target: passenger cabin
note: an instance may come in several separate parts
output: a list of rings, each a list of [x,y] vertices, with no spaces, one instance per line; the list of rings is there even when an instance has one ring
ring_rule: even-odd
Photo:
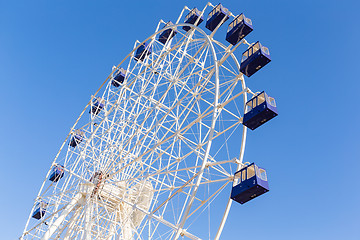
[[[43,201],[39,201],[36,205],[34,209],[35,209],[32,215],[32,217],[38,220],[42,218],[45,215],[48,204],[49,203],[47,203]]]
[[[114,87],[118,87],[124,82],[126,74],[126,70],[122,68],[115,70],[113,74],[112,82],[111,83]]]
[[[241,204],[243,204],[269,191],[268,181],[265,169],[259,167],[253,163],[249,165],[236,172],[234,176],[234,181],[237,181],[237,184],[233,186],[231,193],[231,199]]]
[[[95,98],[94,97],[92,104],[90,112],[91,113],[95,115],[96,115],[104,108],[105,104],[105,100],[99,97]]]
[[[220,23],[221,22],[223,23],[229,19],[229,17],[230,13],[228,9],[222,6],[220,3],[215,7],[213,9],[209,14],[207,18],[206,27],[208,29],[211,31],[213,31]]]
[[[244,125],[252,130],[256,129],[257,128],[278,115],[275,99],[269,96],[263,91],[254,97],[246,103],[245,112],[243,119],[243,125]]]
[[[134,57],[136,61],[143,61],[146,57],[146,56],[150,55],[152,51],[151,52],[151,47],[149,43],[147,42],[143,43],[137,48],[135,55],[135,57]]]
[[[70,146],[75,148],[77,145],[81,143],[83,139],[85,134],[84,133],[84,132],[80,130],[76,130],[72,133],[72,137],[71,137],[69,145],[70,145]]]
[[[242,14],[238,16],[229,24],[227,32],[226,39],[230,44],[235,45],[239,42],[251,32],[253,31],[253,28],[251,19],[247,18],[246,18],[244,14]]]
[[[64,167],[62,165],[58,164],[57,165],[53,167],[51,174],[49,178],[50,181],[55,182],[59,181],[64,175]]]
[[[177,31],[170,28],[168,29],[163,31],[159,36],[158,41],[164,44],[170,39],[176,35],[177,33]],[[168,21],[164,27],[165,28],[169,27],[170,26],[174,24],[170,21],[169,22]]]
[[[267,47],[261,45],[259,41],[252,45],[243,53],[240,66],[240,71],[244,74],[249,77],[251,76],[256,72],[267,64],[271,61],[269,51]]]
[[[201,14],[201,10],[200,12],[197,8],[193,8],[186,16],[185,19],[185,23],[191,24],[195,24],[198,19],[199,19],[199,20],[196,25],[197,26],[204,20],[202,15]],[[188,31],[192,28],[188,26],[183,26],[183,29],[186,31]],[[200,19],[199,18],[200,16]]]

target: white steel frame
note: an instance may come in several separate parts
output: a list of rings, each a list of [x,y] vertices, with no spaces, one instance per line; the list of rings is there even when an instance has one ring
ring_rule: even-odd
[[[65,178],[53,183],[47,180],[51,173],[50,169],[42,185],[27,222],[21,239],[176,239],[183,237],[194,239],[201,239],[194,225],[208,210],[209,227],[218,226],[214,238],[219,239],[231,206],[229,195],[222,219],[215,224],[210,219],[210,207],[224,189],[233,182],[233,173],[241,168],[244,155],[247,127],[241,126],[239,157],[231,157],[228,149],[228,140],[238,133],[248,93],[254,95],[252,91],[246,87],[244,77],[239,71],[239,63],[233,53],[241,44],[251,45],[244,40],[234,46],[227,46],[212,38],[223,22],[209,35],[200,28],[190,24],[179,23],[185,10],[190,10],[185,6],[175,24],[159,30],[164,21],[160,21],[154,34],[145,40],[150,42],[153,52],[142,61],[133,61],[134,53],[140,45],[137,41],[133,50],[113,71],[94,95],[80,115],[61,147],[52,165],[61,164],[65,167]],[[45,217],[36,222],[30,217],[38,200],[48,201],[49,205]],[[90,121],[84,114],[97,96],[105,100],[105,107],[98,115],[90,114]],[[121,66],[126,66],[127,73],[125,81],[118,89],[111,85],[112,75]],[[75,148],[65,147],[72,133],[79,128],[84,131],[86,138]],[[157,36],[168,29],[177,29],[178,33],[164,45],[157,41]],[[103,174],[103,180],[96,182],[89,180],[100,170]],[[208,3],[201,12],[202,16],[208,7],[213,5]],[[182,31],[183,26],[192,27],[188,32]],[[238,99],[241,95],[243,99],[239,107]]]

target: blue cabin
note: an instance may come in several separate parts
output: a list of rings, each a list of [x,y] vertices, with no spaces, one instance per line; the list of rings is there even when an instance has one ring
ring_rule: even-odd
[[[75,148],[77,145],[81,143],[83,139],[85,134],[84,133],[83,131],[79,130],[75,130],[73,134],[72,132],[72,137],[71,137],[69,145],[70,145],[70,146]]]
[[[265,169],[259,167],[253,163],[245,167],[235,173],[235,181],[238,181],[236,185],[233,186],[231,193],[231,199],[241,204],[243,204],[269,191],[269,187],[266,173]]]
[[[170,39],[176,35],[177,33],[177,31],[172,29],[168,29],[164,31],[159,35],[158,41],[164,44]],[[170,26],[174,24],[170,21],[169,22],[168,21],[164,27],[165,28]]]
[[[126,74],[126,70],[122,68],[115,70],[112,77],[112,81],[111,83],[114,87],[118,87],[124,82]]]
[[[50,181],[55,182],[59,181],[64,175],[64,167],[62,165],[58,164],[57,165],[53,167],[51,174],[49,178]]]
[[[94,97],[92,104],[90,112],[91,113],[95,115],[96,115],[104,108],[105,104],[105,100],[99,97],[95,98]]]
[[[135,55],[135,57],[134,57],[136,61],[142,61],[144,60],[146,56],[150,55],[152,51],[151,52],[151,47],[149,43],[145,42],[146,43],[142,43],[137,49]]]
[[[228,20],[229,18],[230,13],[228,9],[224,7],[219,3],[216,7],[214,7],[212,11],[209,13],[206,24],[206,28],[212,31],[222,22],[222,23]]]
[[[186,16],[185,19],[185,23],[194,24],[195,24],[198,19],[199,19],[199,20],[196,25],[197,27],[204,19],[202,15],[201,14],[201,10],[200,12],[197,8],[193,8]],[[183,29],[186,31],[188,31],[192,28],[188,26],[183,26]],[[200,16],[200,19],[199,18]]]
[[[226,39],[230,44],[235,45],[245,37],[251,32],[253,31],[253,28],[251,19],[247,18],[246,18],[244,14],[242,14],[238,16],[229,24],[227,32]]]
[[[275,99],[269,96],[263,91],[256,96],[254,97],[246,103],[245,112],[243,119],[243,125],[244,125],[252,130],[256,129],[257,128],[278,115]]]
[[[240,66],[240,71],[244,74],[249,77],[251,76],[256,72],[267,64],[271,61],[269,51],[267,47],[261,45],[259,41],[252,45],[243,53]]]
[[[36,204],[34,212],[33,211],[32,217],[38,220],[42,218],[45,215],[48,204],[49,203],[43,202],[45,201],[41,201]]]

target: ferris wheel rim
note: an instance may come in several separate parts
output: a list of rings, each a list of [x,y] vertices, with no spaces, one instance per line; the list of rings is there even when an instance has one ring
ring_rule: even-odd
[[[122,63],[126,61],[126,59],[131,58],[133,54],[138,48],[142,43],[146,42],[151,39],[155,36],[168,29],[178,27],[184,26],[188,26],[192,27],[192,31],[196,30],[202,34],[207,39],[207,43],[211,46],[212,54],[214,59],[215,67],[215,78],[216,92],[214,100],[214,107],[213,105],[214,110],[212,114],[212,118],[211,129],[212,133],[209,136],[209,141],[207,141],[206,152],[206,157],[202,159],[202,164],[205,168],[209,152],[210,151],[213,137],[214,124],[216,123],[216,118],[215,118],[218,101],[219,89],[219,68],[217,60],[216,53],[215,49],[213,45],[213,39],[210,39],[209,37],[202,29],[191,24],[186,24],[182,23],[180,24],[175,24],[166,28],[164,28],[156,32],[142,42],[127,55],[120,63],[117,67],[121,66]],[[70,132],[64,141],[59,151],[60,152],[63,148],[72,132],[77,124],[79,119],[81,118],[93,99],[92,97],[80,115],[78,119],[72,127]],[[94,96],[96,95],[111,78],[114,70],[107,78],[95,93]],[[53,166],[57,159],[58,155],[57,155],[53,162],[51,166]],[[237,58],[232,55],[232,56],[235,59],[237,66],[238,64]],[[46,178],[49,176],[50,170],[46,176]],[[201,179],[201,176],[198,176],[198,179]],[[242,95],[246,98],[246,94]],[[194,195],[195,197],[196,193],[195,191]],[[39,194],[41,193],[41,188]],[[246,137],[246,131],[245,134]],[[229,198],[230,200],[230,195]]]

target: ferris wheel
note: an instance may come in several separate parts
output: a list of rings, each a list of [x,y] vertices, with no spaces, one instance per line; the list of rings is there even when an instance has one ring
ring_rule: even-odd
[[[117,65],[89,102],[75,123],[55,158],[36,198],[21,239],[120,239],[124,240],[147,239],[219,239],[233,201],[244,203],[268,191],[266,171],[254,164],[243,164],[247,128],[254,130],[277,115],[275,100],[263,92],[254,92],[246,86],[244,75],[249,77],[270,62],[269,50],[258,42],[250,44],[243,38],[253,30],[252,21],[243,14],[235,16],[221,4],[214,6],[210,2],[201,10],[184,7],[175,23],[160,21],[154,34],[142,42],[136,42],[132,51]],[[231,17],[226,37],[227,45],[215,39],[215,33]],[[233,52],[241,47],[244,51],[240,64]],[[199,27],[207,12],[206,30]]]

